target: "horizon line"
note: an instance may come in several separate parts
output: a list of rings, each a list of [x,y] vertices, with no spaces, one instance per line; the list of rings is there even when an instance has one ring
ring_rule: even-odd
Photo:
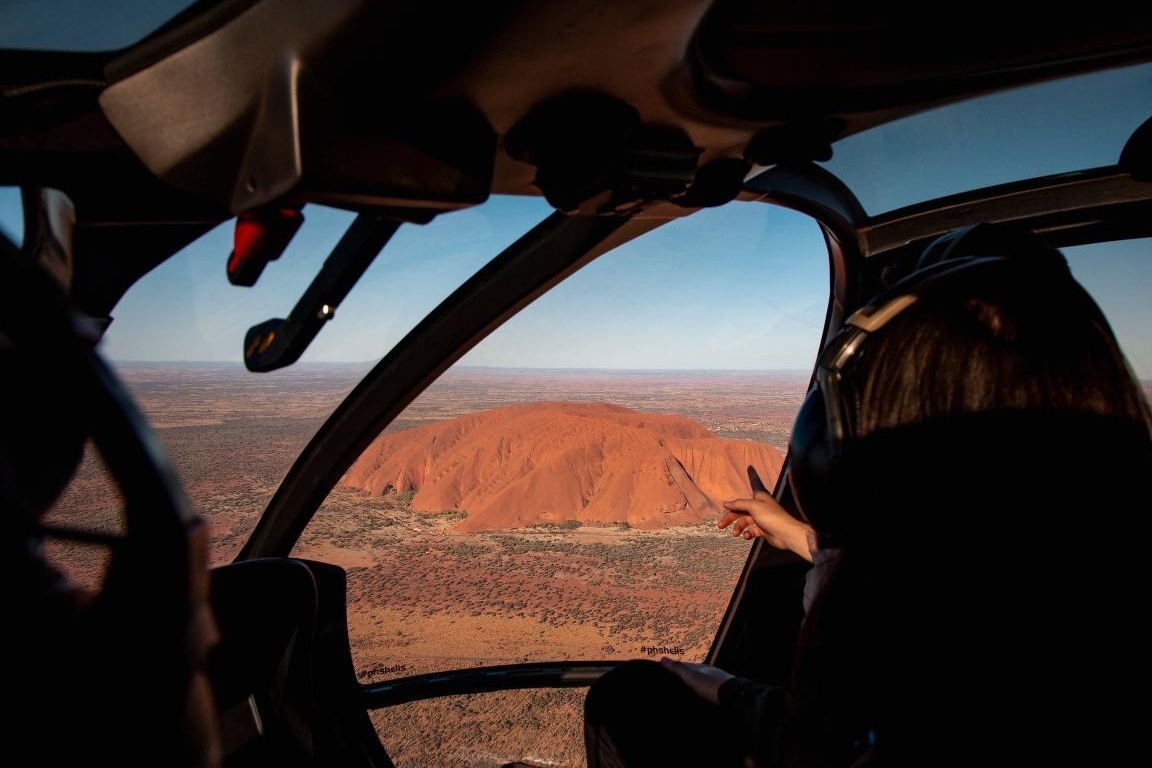
[[[454,365],[443,373],[449,373],[454,370],[534,371],[643,372],[737,372],[744,373],[767,372],[782,372],[810,374],[810,369],[794,367],[762,368],[702,367],[617,367],[593,366],[467,365]],[[243,361],[235,360],[152,360],[142,359],[130,360],[114,359],[106,361],[115,366],[227,366],[245,369]],[[303,367],[333,366],[370,368],[376,365],[379,361],[354,362],[350,361],[298,361],[275,371],[282,371]]]

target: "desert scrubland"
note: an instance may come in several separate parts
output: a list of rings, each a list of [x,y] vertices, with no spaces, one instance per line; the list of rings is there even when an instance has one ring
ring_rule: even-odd
[[[420,497],[418,488],[342,484],[335,489],[309,525],[293,554],[340,564],[348,573],[350,638],[358,677],[367,683],[421,673],[498,664],[571,659],[618,659],[665,655],[698,660],[706,653],[747,556],[749,544],[715,528],[717,509],[706,504],[667,517],[669,526],[649,525],[636,516],[604,514],[604,510],[644,500],[594,495],[610,487],[604,466],[575,491],[582,495],[576,506],[542,515],[519,514],[518,524],[478,525],[465,509]],[[196,509],[209,521],[213,535],[213,564],[225,564],[235,556],[294,459],[363,371],[355,366],[297,366],[291,370],[255,376],[230,365],[152,366],[125,366],[120,371],[156,431]],[[407,431],[525,402],[609,403],[630,413],[673,414],[696,425],[680,436],[685,440],[756,441],[781,452],[808,378],[794,373],[461,370],[444,376],[385,431],[393,441]],[[372,712],[372,719],[398,768],[485,768],[516,760],[543,766],[583,766],[580,716],[583,688],[481,694],[411,703]],[[115,531],[120,509],[92,456],[54,514],[58,521],[80,518],[88,525]],[[87,551],[68,551],[69,569],[80,581],[98,579],[101,560]],[[681,444],[670,461],[692,467],[695,455]],[[569,465],[541,460],[543,448],[528,448],[535,464]],[[580,509],[597,509],[596,518],[581,519]],[[482,458],[491,451],[482,445],[473,451]]]

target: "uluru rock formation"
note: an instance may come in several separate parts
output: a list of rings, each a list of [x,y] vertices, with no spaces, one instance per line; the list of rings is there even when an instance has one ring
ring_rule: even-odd
[[[502,407],[378,437],[349,470],[340,484],[377,494],[413,492],[412,509],[424,512],[456,510],[468,513],[454,528],[460,531],[483,531],[573,521],[588,525],[628,524],[637,529],[656,529],[718,519],[725,499],[747,496],[750,491],[746,469],[751,463],[770,487],[782,468],[782,455],[775,447],[757,441],[721,439],[698,423],[679,416],[648,413],[598,402],[539,402]]]

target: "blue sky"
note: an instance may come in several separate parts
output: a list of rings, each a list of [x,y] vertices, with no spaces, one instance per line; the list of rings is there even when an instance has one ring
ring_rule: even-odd
[[[828,279],[823,242],[814,223],[795,212],[749,203],[706,211],[663,228],[603,256],[506,324],[464,359],[472,365],[548,367],[746,369],[809,368],[823,323]],[[244,334],[250,326],[290,312],[353,217],[349,212],[313,206],[305,209],[305,224],[283,256],[269,264],[254,288],[231,286],[224,270],[231,248],[232,224],[220,226],[142,279],[119,304],[101,349],[111,360],[240,360]],[[321,331],[302,361],[374,362],[470,274],[552,211],[541,199],[494,197],[482,206],[444,215],[427,225],[403,225]],[[13,233],[19,227],[13,191],[0,198],[0,224]]]
[[[771,206],[743,203],[699,212],[606,254],[500,328],[462,361],[474,365],[544,367],[742,369],[810,368],[824,319],[827,276],[823,242],[814,223],[800,214]],[[232,224],[223,224],[142,279],[118,306],[101,349],[112,362],[213,360],[241,362],[244,333],[252,324],[288,315],[353,217],[349,212],[312,206],[305,209],[305,225],[281,258],[270,263],[254,288],[228,284],[224,267],[231,248]],[[541,199],[495,197],[480,207],[447,214],[427,225],[403,225],[322,330],[301,360],[368,363],[379,358],[462,280],[551,211]],[[1084,251],[1074,248],[1066,251],[1075,273],[1104,305],[1139,375],[1152,379],[1152,310],[1147,299],[1152,273],[1147,266],[1133,278],[1132,263],[1150,261],[1147,240]],[[15,236],[19,231],[18,197],[12,189],[0,189],[0,225]]]
[[[16,47],[62,50],[110,50],[126,46],[154,30],[182,9],[191,5],[194,0],[78,0],[1,0],[0,5],[0,45]]]

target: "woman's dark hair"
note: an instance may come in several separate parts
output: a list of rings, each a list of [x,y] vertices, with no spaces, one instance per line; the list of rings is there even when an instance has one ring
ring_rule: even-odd
[[[1063,253],[1003,226],[981,225],[943,238],[949,248],[929,248],[927,261],[854,314],[824,348],[816,371],[816,383],[797,414],[791,437],[789,480],[799,510],[822,534],[839,535],[857,523],[844,517],[855,509],[862,469],[845,466],[875,463],[880,443],[892,462],[921,460],[950,450],[965,465],[987,467],[978,457],[1008,445],[1027,458],[1052,447],[1039,433],[1049,431],[1066,441],[1075,430],[1100,431],[1099,443],[1108,444],[1117,430],[1122,440],[1148,443],[1152,436],[1152,415],[1147,398],[1099,305],[1070,272]],[[942,458],[930,470],[942,473],[949,468]],[[913,455],[895,456],[906,443]],[[979,248],[967,249],[974,235]]]
[[[1148,402],[1110,326],[1094,299],[1072,276],[1031,271],[1026,264],[1010,264],[991,280],[972,279],[959,272],[953,285],[926,293],[878,331],[845,374],[841,386],[850,391],[855,404],[856,438],[881,430],[957,414],[1007,409],[1067,410],[1121,417],[1152,425]]]

